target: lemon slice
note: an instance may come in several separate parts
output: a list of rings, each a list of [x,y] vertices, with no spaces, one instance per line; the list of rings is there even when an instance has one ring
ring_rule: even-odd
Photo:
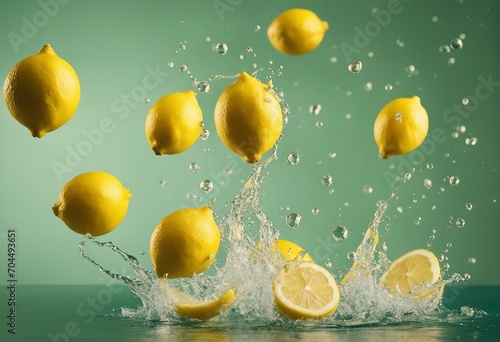
[[[203,301],[199,301],[180,291],[174,289],[163,283],[162,290],[163,294],[172,300],[179,316],[188,318],[192,318],[202,320],[206,320],[217,316],[227,311],[233,303],[235,299],[234,291],[231,289],[218,298],[213,300]]]
[[[301,262],[288,264],[279,272],[273,282],[273,289],[276,307],[280,313],[292,319],[319,319],[330,315],[334,313],[338,306],[340,298],[340,292],[333,276],[324,268],[312,262]]]
[[[417,249],[403,255],[393,262],[386,273],[384,273],[380,280],[381,285],[389,290],[394,295],[412,295],[414,299],[421,299],[442,290],[429,289],[429,286],[435,284],[440,278],[440,269],[439,262],[435,255],[430,251],[423,249]]]
[[[356,255],[364,256],[364,248],[368,243],[371,238],[373,239],[371,254],[373,257],[375,250],[379,240],[377,232],[373,237],[371,236],[375,233],[373,227],[369,227],[367,230],[361,243],[358,247],[356,251]],[[365,263],[360,263],[357,259],[348,272],[341,281],[340,284],[343,285],[356,276],[356,271],[360,266],[365,268],[365,274],[368,275],[370,271]]]

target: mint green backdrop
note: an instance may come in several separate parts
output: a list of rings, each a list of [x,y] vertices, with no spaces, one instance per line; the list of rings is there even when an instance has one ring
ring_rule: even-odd
[[[106,284],[109,278],[79,256],[78,244],[83,238],[69,230],[50,210],[64,184],[77,174],[97,169],[114,174],[133,194],[126,217],[117,229],[99,240],[110,240],[137,257],[150,270],[148,250],[151,232],[162,217],[179,208],[206,205],[211,198],[219,216],[227,212],[226,204],[236,195],[252,168],[220,143],[213,123],[213,109],[219,93],[234,80],[212,81],[209,95],[197,95],[210,136],[180,155],[158,157],[150,150],[144,134],[144,118],[151,104],[167,93],[193,89],[193,81],[178,69],[185,63],[193,76],[202,81],[213,75],[232,75],[261,68],[257,76],[264,81],[271,74],[275,87],[284,93],[291,112],[278,151],[278,158],[270,166],[260,194],[264,211],[286,239],[298,242],[322,265],[330,259],[332,272],[338,281],[352,261],[346,255],[357,246],[376,209],[376,202],[395,194],[380,229],[390,260],[414,248],[427,248],[448,258],[450,276],[454,272],[471,274],[470,284],[500,284],[498,265],[500,234],[498,228],[500,204],[498,173],[500,78],[498,37],[500,4],[492,1],[449,0],[445,1],[261,1],[239,0],[142,1],[52,0],[30,1],[2,0],[0,15],[0,75],[3,80],[16,62],[36,52],[47,42],[77,70],[81,84],[81,101],[75,116],[61,128],[37,140],[9,114],[5,105],[0,105],[0,281],[6,282],[7,230],[17,231],[17,277],[19,284]],[[393,98],[419,96],[430,117],[430,131],[424,146],[411,154],[386,160],[379,159],[373,136],[373,123],[380,109]],[[310,8],[331,25],[318,49],[304,56],[286,56],[273,49],[267,39],[266,28],[279,13],[293,7]],[[106,267],[125,273],[123,261],[111,252],[89,247],[88,252]],[[344,225],[349,231],[346,241],[336,242],[331,236],[335,225]],[[438,50],[463,34],[463,49],[443,53]],[[287,226],[284,217],[290,213],[302,214],[302,222],[296,230]],[[207,178],[214,183],[213,191],[205,195],[198,185]],[[356,60],[364,63],[358,75],[348,72],[349,63]],[[212,47],[222,41],[230,48],[225,56],[217,53]],[[285,163],[290,152],[298,152],[300,160],[296,166]],[[309,106],[321,104],[321,112],[316,116],[309,114]],[[332,176],[333,184],[325,187],[321,180],[326,173]],[[457,176],[461,181],[456,187],[449,184],[448,177]],[[193,161],[202,168],[196,174],[187,167]],[[221,266],[225,260],[222,247],[216,261]],[[465,144],[468,137],[477,137],[477,145]],[[459,217],[466,221],[461,229],[455,223]],[[411,180],[403,182],[404,173],[412,172]],[[423,185],[426,178],[433,182],[429,189]],[[465,132],[456,131],[463,124]],[[245,50],[251,47],[255,56]]]

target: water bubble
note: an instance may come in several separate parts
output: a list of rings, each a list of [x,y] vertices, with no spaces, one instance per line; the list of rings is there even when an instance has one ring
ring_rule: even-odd
[[[334,56],[330,58],[330,62],[332,63],[336,63],[338,59],[336,59],[338,58]]]
[[[318,215],[319,213],[319,209],[317,208],[313,208],[311,211],[313,215]]]
[[[374,52],[370,51],[371,52],[368,52],[367,56],[371,58],[372,57],[374,56]]]
[[[468,262],[474,264],[476,263],[476,258],[472,257],[468,259]]]
[[[469,145],[473,146],[477,144],[478,139],[474,137],[470,136],[466,138],[465,141],[466,144]]]
[[[149,97],[146,97],[144,100],[144,102],[147,103],[145,104],[150,103],[150,101],[151,101]]]
[[[351,119],[351,114],[350,113],[346,113],[345,116],[346,119]]]
[[[288,155],[287,160],[291,165],[295,165],[299,163],[300,159],[298,152],[292,152]]]
[[[466,96],[465,98],[463,98],[461,102],[462,102],[463,105],[468,105],[469,104],[469,100]]]
[[[328,257],[325,262],[325,266],[328,268],[331,268],[332,267],[332,263],[330,259]]]
[[[261,27],[260,25],[256,25],[255,29],[253,30],[256,32],[260,31]]]
[[[207,94],[210,90],[210,82],[208,81],[199,81],[201,82],[195,81],[194,84],[199,94]]]
[[[224,43],[218,43],[215,47],[216,50],[219,54],[224,55],[226,54],[228,50],[228,46]]]
[[[160,184],[161,187],[165,187],[167,185],[167,181],[164,179],[162,180],[161,180],[159,184]]]
[[[463,42],[460,38],[456,38],[452,40],[451,44],[451,48],[456,50],[457,49],[462,49],[463,47]]]
[[[204,128],[203,128],[200,134],[200,138],[203,140],[207,140],[210,134],[210,131],[208,129]]]
[[[139,254],[144,255],[145,255],[145,251],[144,250],[141,250],[140,249]]]
[[[285,217],[285,221],[289,227],[293,228],[294,229],[298,227],[300,225],[301,221],[302,218],[300,214],[294,213],[290,213]]]
[[[186,65],[180,65],[182,66],[178,69],[182,72],[186,72],[188,69]]]
[[[247,47],[246,50],[246,52],[251,53],[253,52],[253,49],[251,47]]]
[[[452,138],[458,138],[459,135],[458,132],[452,132],[451,135]]]
[[[174,66],[174,63],[170,61],[170,62],[167,63],[167,66],[171,68],[175,67]]]
[[[244,58],[244,56],[243,55],[239,55],[238,58],[239,60],[243,60]]]
[[[449,53],[451,50],[450,46],[446,45],[443,45],[439,47],[439,52]]]
[[[334,194],[335,190],[333,189],[331,189],[327,192],[331,195]]]
[[[195,200],[197,198],[196,194],[192,192],[188,192],[186,195],[186,198],[189,200]]]
[[[346,239],[348,235],[348,231],[346,227],[341,225],[340,225],[333,227],[333,238],[337,241],[341,241]]]
[[[360,61],[354,61],[350,63],[348,67],[348,70],[353,73],[359,73],[361,71],[362,67],[362,62]]]
[[[334,158],[338,155],[334,152],[330,152],[329,155],[330,158]]]
[[[368,82],[364,85],[364,89],[367,91],[371,91],[373,89],[373,85],[372,82]]]
[[[438,17],[436,16],[434,16],[430,19],[434,22],[437,22],[438,21]]]
[[[366,185],[365,187],[364,185],[363,192],[367,194],[371,194],[373,192],[373,188],[370,186]]]
[[[233,171],[230,167],[226,167],[222,170],[225,175],[230,175],[234,172]]]
[[[434,167],[432,163],[427,163],[426,167],[428,168],[426,169],[430,169],[428,170],[433,169],[433,167]]]
[[[197,163],[193,162],[192,162],[188,164],[189,169],[194,172],[195,172],[195,173],[201,169],[201,168]]]
[[[396,113],[395,115],[395,119],[399,122],[402,122],[403,119],[401,114],[400,113]]]
[[[472,203],[468,202],[470,203],[466,203],[465,208],[466,206],[466,209],[470,211],[470,209],[471,211],[473,207]]]
[[[323,185],[328,186],[330,186],[332,183],[333,179],[331,175],[325,175],[324,177],[323,175],[322,181]]]
[[[420,223],[420,220],[416,219],[418,220],[414,220],[414,224],[417,225],[421,224]]]
[[[461,218],[458,218],[456,221],[456,226],[460,228],[463,228],[465,225],[465,220]]]
[[[448,61],[448,63],[450,66],[454,64],[455,64],[456,61],[454,57],[451,57]]]
[[[351,260],[355,259],[356,255],[356,253],[352,251],[348,253],[347,256],[348,259]]]
[[[466,131],[466,127],[465,125],[461,125],[456,127],[456,131],[460,133],[465,133]],[[463,103],[463,100],[462,101]]]
[[[397,209],[398,212],[402,214],[404,212],[404,208],[400,206],[398,206]]]
[[[412,175],[411,173],[406,173],[404,176],[404,181],[409,181],[411,179]]]
[[[213,190],[213,183],[209,180],[203,180],[200,184],[200,189],[205,192],[207,193]]]
[[[449,181],[449,183],[453,186],[455,186],[459,184],[460,180],[457,176],[450,176]]]
[[[313,115],[317,115],[319,114],[321,110],[321,105],[319,104],[315,104],[317,105],[311,105],[309,108],[309,113]]]
[[[445,256],[442,254],[440,254],[438,258],[438,262],[439,260],[441,262],[445,260]]]
[[[385,90],[389,91],[393,90],[393,86],[390,84],[386,84],[384,88]]]
[[[432,186],[432,181],[430,179],[426,178],[425,180],[424,178],[424,184],[425,188],[430,189]]]

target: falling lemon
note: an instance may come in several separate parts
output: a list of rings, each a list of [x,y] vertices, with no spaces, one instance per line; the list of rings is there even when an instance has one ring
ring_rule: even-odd
[[[278,100],[270,85],[263,84],[254,77],[242,71],[237,81],[227,87],[221,94],[216,104],[214,115],[216,130],[222,142],[231,150],[241,156],[249,163],[258,162],[263,154],[271,149],[277,141],[281,134],[283,126],[283,120],[281,108]]]
[[[212,209],[207,206],[200,208],[187,208],[176,211],[163,218],[153,231],[150,241],[150,254],[155,272],[159,277],[167,276],[169,278],[189,277],[206,270],[212,263],[218,250],[220,242],[220,231],[214,219]]]
[[[73,178],[62,188],[57,202],[53,205],[52,209],[55,215],[61,219],[68,227],[77,233],[82,234],[90,233],[93,236],[98,236],[106,234],[115,229],[123,219],[127,211],[129,202],[131,197],[131,191],[123,187],[119,180],[109,173],[98,171],[81,173]]]
[[[273,282],[273,290],[276,307],[280,313],[294,320],[301,319],[318,319],[326,317],[334,313],[338,306],[340,299],[340,292],[333,276],[324,268],[312,262],[290,262],[278,273]]]
[[[17,121],[28,129],[33,137],[41,138],[48,132],[54,131],[63,125],[74,115],[80,100],[80,85],[78,77],[72,66],[63,59],[57,56],[50,44],[46,44],[37,54],[29,56],[18,63],[10,70],[4,83],[4,97],[8,110]]]
[[[394,155],[399,155],[408,153],[419,147],[424,140],[428,132],[429,125],[429,121],[427,112],[420,102],[420,98],[416,96],[409,98],[399,98],[392,101],[385,105],[377,116],[374,126],[374,137],[379,149],[379,155],[383,158],[388,158]]]
[[[159,99],[150,109],[147,115],[145,125],[145,133],[150,146],[156,155],[169,154],[177,154],[186,150],[196,142],[202,130],[202,112],[197,100],[196,95],[193,91],[189,90],[184,92],[175,92],[167,95]]]
[[[313,12],[307,9],[295,8],[286,11],[282,13],[272,22],[268,28],[267,33],[269,40],[275,49],[281,52],[292,55],[301,55],[309,52],[315,49],[322,41],[325,33],[329,27],[328,23],[322,20]]]

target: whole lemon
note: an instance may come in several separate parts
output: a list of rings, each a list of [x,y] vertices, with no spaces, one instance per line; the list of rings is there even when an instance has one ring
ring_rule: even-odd
[[[394,155],[399,155],[408,153],[418,148],[425,138],[428,132],[429,125],[429,121],[427,112],[420,102],[420,98],[416,96],[409,98],[398,98],[386,104],[379,113],[374,124],[374,137],[379,149],[379,155],[383,158],[388,158]]]
[[[216,104],[214,116],[216,130],[222,142],[231,150],[241,156],[249,163],[258,162],[263,154],[271,149],[277,141],[281,134],[283,126],[283,120],[281,108],[276,95],[272,90],[270,85],[263,84],[254,77],[242,71],[237,81],[227,87],[221,94]]]
[[[11,69],[4,83],[4,97],[8,110],[17,121],[28,129],[33,137],[41,138],[48,132],[56,130],[68,121],[76,111],[80,98],[80,85],[78,77],[71,65],[56,55],[50,44],[46,44],[38,53],[22,60]]]
[[[90,233],[93,236],[99,236],[110,232],[117,227],[124,217],[127,211],[131,193],[129,189],[124,188],[120,181],[112,175],[108,173],[99,171],[93,171],[80,174],[71,179],[62,189],[57,202],[53,205],[52,209],[55,215],[61,219],[68,227],[77,233],[82,234]]]
[[[185,151],[197,141],[202,129],[202,111],[197,101],[195,93],[190,90],[182,92],[175,92],[167,95],[159,99],[150,109],[147,115],[145,125],[145,133],[150,146],[156,155],[169,154],[176,154]]]
[[[163,218],[161,222],[155,227],[150,240],[150,254],[155,272],[159,277],[167,276],[169,278],[189,277],[206,270],[212,263],[218,250],[220,242],[220,231],[214,219],[212,210],[207,206],[200,208],[187,208],[176,211]]]
[[[325,33],[329,27],[328,23],[322,20],[313,12],[309,10],[300,8],[293,8],[282,13],[277,17],[273,21],[268,28],[267,33],[270,42],[274,48],[281,52],[292,55],[301,55],[309,52],[315,49],[322,41]]]

